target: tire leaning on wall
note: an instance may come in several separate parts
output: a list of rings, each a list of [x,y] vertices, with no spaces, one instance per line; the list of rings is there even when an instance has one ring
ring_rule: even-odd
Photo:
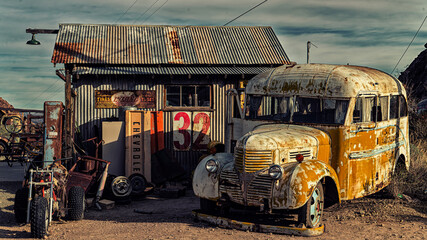
[[[85,193],[84,189],[78,186],[74,186],[70,188],[68,195],[68,218],[71,220],[79,220],[83,219],[84,215],[85,207]]]

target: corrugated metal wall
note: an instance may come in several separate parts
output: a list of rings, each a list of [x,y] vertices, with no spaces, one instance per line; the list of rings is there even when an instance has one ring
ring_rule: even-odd
[[[82,133],[82,138],[86,139],[94,137],[94,133],[93,130],[95,126],[101,128],[101,120],[113,117],[119,117],[119,109],[95,109],[95,90],[156,90],[156,106],[163,106],[163,99],[160,95],[163,91],[163,85],[157,84],[159,85],[136,84],[129,81],[125,81],[113,78],[103,78],[102,82],[98,79],[84,79],[84,81],[79,81],[75,82],[73,87],[77,93],[75,104],[76,118],[76,123]],[[142,110],[155,111],[159,109],[144,109]]]
[[[212,141],[219,141],[225,143],[225,132],[226,98],[226,91],[234,86],[231,84],[222,85],[219,81],[211,81],[213,84],[213,92],[213,108],[214,110],[211,115],[211,128],[210,137]],[[199,158],[203,153],[199,151],[173,151],[174,156],[187,171],[188,172],[195,168],[198,162]],[[173,149],[173,145],[172,134],[166,134],[168,133],[172,133],[173,129],[173,112],[165,112],[165,119],[166,145],[167,149]]]
[[[77,91],[76,104],[76,123],[80,131],[83,140],[91,138],[95,136],[95,128],[101,129],[102,121],[112,117],[119,117],[119,109],[95,109],[95,90],[156,90],[156,109],[142,109],[140,110],[155,111],[160,110],[164,104],[164,85],[166,81],[137,79],[131,80],[113,76],[103,77],[102,80],[95,78],[89,78],[86,76],[80,76],[80,80],[74,80],[73,88]],[[197,83],[202,84],[212,84],[212,90],[213,111],[211,113],[211,140],[216,141],[225,142],[225,125],[226,103],[226,90],[233,88],[233,84],[224,84],[222,80],[211,80]],[[188,173],[197,165],[199,158],[203,153],[199,151],[173,151],[173,132],[173,112],[164,112],[165,144],[166,148],[172,152],[175,158]],[[181,80],[177,82],[183,83]]]

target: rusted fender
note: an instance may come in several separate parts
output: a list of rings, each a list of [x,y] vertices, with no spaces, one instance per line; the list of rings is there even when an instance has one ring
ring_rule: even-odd
[[[198,165],[194,171],[193,180],[192,184],[194,193],[197,197],[213,200],[219,199],[219,184],[218,178],[219,174],[224,166],[228,163],[234,161],[233,154],[229,153],[217,153],[214,155],[210,155],[201,160]],[[219,163],[219,167],[216,173],[211,173],[207,171],[205,166],[207,161],[213,159]]]
[[[307,201],[311,195],[316,185],[325,178],[331,178],[335,184],[335,188],[337,192],[340,189],[337,175],[334,169],[324,162],[317,160],[307,160],[300,163],[294,162],[283,165],[284,169],[284,176],[279,180],[274,183],[273,192],[273,200],[272,205],[273,209],[296,209],[302,207]],[[332,183],[332,181],[328,181],[328,183]],[[338,199],[339,203],[340,199]]]

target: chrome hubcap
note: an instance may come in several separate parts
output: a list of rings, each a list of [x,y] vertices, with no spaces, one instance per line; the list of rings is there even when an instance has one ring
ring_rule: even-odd
[[[313,193],[311,198],[310,211],[310,221],[311,221],[313,226],[314,226],[320,222],[320,220],[322,213],[323,206],[323,202],[321,198],[319,189],[317,188],[316,188]]]

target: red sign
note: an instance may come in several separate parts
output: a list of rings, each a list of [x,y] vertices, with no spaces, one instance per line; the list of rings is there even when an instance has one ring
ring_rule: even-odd
[[[156,108],[156,95],[154,90],[138,90],[134,91],[116,90],[95,90],[95,108],[117,108],[123,106],[131,106],[139,108]]]
[[[117,106],[134,106],[138,105],[141,101],[141,100],[142,99],[132,92],[128,91],[123,91],[115,93],[111,97],[111,102],[113,103]]]

